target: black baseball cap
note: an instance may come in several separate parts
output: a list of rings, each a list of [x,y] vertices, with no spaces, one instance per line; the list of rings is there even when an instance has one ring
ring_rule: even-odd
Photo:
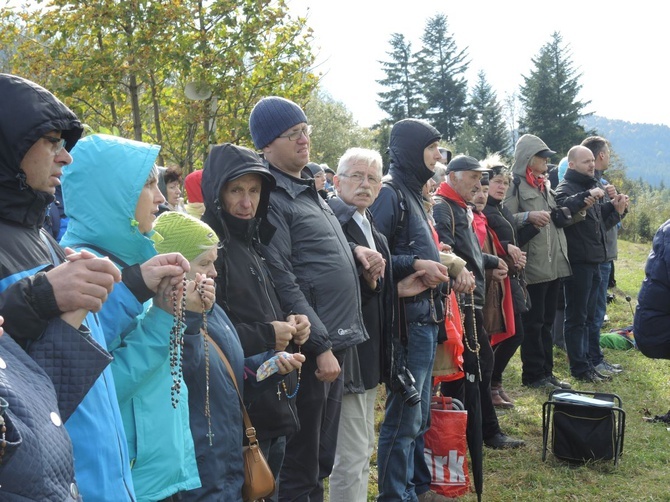
[[[487,172],[490,170],[481,166],[478,160],[470,156],[462,155],[458,155],[451,160],[447,166],[447,173],[461,171],[470,171]]]

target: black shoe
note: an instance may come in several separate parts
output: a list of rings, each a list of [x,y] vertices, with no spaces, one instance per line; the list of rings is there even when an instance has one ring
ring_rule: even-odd
[[[601,383],[604,379],[594,370],[589,370],[584,373],[575,376],[574,378],[580,382],[597,383]]]
[[[541,379],[528,383],[524,383],[523,385],[530,388],[550,391],[560,389],[561,387],[552,383],[548,378],[541,378]]]
[[[567,382],[563,381],[561,381],[553,375],[549,376],[551,377],[547,377],[547,381],[558,388],[565,389],[563,390],[568,390],[572,388],[571,384]]]
[[[484,444],[488,447],[494,449],[508,449],[517,448],[521,447],[525,445],[525,441],[517,439],[512,438],[501,432],[499,432],[490,438],[484,440]]]

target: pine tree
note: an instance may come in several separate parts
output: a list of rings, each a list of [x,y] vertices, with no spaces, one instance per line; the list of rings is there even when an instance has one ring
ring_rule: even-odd
[[[506,155],[510,148],[510,137],[503,118],[503,111],[496,94],[487,80],[484,72],[480,70],[477,82],[472,91],[468,111],[468,122],[473,131],[476,141],[475,145],[469,147],[470,155],[482,159],[490,153],[499,152]]]
[[[566,152],[574,145],[579,144],[586,135],[584,127],[579,124],[580,119],[591,114],[581,112],[591,101],[584,102],[577,99],[582,86],[579,82],[580,77],[573,65],[569,48],[562,45],[562,38],[559,32],[553,32],[550,41],[541,48],[538,54],[532,61],[535,66],[528,77],[524,76],[524,83],[520,89],[520,99],[524,112],[519,124],[520,132],[534,134],[542,138],[549,147],[560,154]]]
[[[391,37],[390,43],[392,50],[387,52],[392,60],[380,62],[386,75],[384,79],[376,81],[389,90],[378,93],[380,99],[377,102],[380,108],[389,115],[390,122],[394,123],[402,119],[416,117],[418,111],[421,107],[414,75],[414,60],[411,50],[411,43],[405,39],[404,35],[395,32]]]
[[[428,19],[421,39],[422,43],[422,48],[417,54],[416,78],[424,97],[426,107],[422,117],[426,119],[441,132],[445,140],[452,141],[461,127],[466,116],[467,88],[467,83],[464,76],[469,64],[466,51],[458,49],[454,40],[448,31],[447,17],[442,13]]]

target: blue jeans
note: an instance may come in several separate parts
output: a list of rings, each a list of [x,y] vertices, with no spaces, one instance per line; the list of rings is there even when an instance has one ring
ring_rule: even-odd
[[[578,263],[572,265],[572,276],[564,279],[565,311],[564,332],[567,354],[569,359],[571,374],[576,377],[583,375],[592,367],[589,361],[589,351],[590,341],[595,331],[599,332],[595,320],[597,299],[601,282],[600,269],[600,264],[588,264]]]
[[[589,346],[589,362],[594,367],[602,363],[604,359],[602,351],[600,347],[600,335],[607,307],[607,289],[612,266],[612,261],[608,261],[600,265],[600,272],[601,282],[597,294],[595,311],[594,316],[594,325],[590,331]]]
[[[417,501],[417,495],[414,488],[413,478],[415,473],[415,462],[420,462],[423,458],[423,435],[427,429],[428,425],[432,387],[432,370],[436,348],[438,327],[434,324],[409,323],[408,352],[406,364],[416,381],[414,385],[421,397],[421,403],[412,407],[406,405],[403,398],[399,392],[388,391],[386,405],[385,416],[380,428],[378,444],[378,482],[379,492],[378,501]]]

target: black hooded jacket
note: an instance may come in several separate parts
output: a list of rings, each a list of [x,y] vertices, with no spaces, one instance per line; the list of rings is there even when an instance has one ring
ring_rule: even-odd
[[[54,196],[45,192],[36,191],[27,185],[25,173],[20,168],[21,161],[30,148],[44,135],[52,131],[60,131],[66,142],[65,148],[70,151],[81,136],[83,129],[75,114],[49,92],[32,82],[12,75],[0,74],[0,95],[3,103],[0,115],[0,237],[0,314],[5,316],[5,329],[20,343],[39,337],[44,331],[49,320],[61,314],[57,306],[53,290],[44,273],[53,267],[53,263],[63,261],[64,254],[54,239],[46,232],[40,230],[44,222],[48,205],[54,200]],[[22,315],[7,315],[11,312],[21,312]]]
[[[391,162],[388,175],[384,179],[384,184],[376,200],[370,208],[377,228],[386,238],[390,244],[396,282],[414,272],[413,263],[414,259],[425,259],[440,262],[439,255],[423,205],[422,194],[422,186],[435,174],[425,165],[424,154],[425,148],[442,138],[440,132],[425,121],[414,119],[405,119],[395,124],[392,130],[389,147]],[[443,319],[442,303],[437,297],[440,293],[431,289],[413,299],[405,301],[408,322],[437,323]],[[396,189],[402,192],[406,209],[402,209]],[[404,219],[400,234],[396,236],[396,230],[402,217]],[[432,302],[429,295],[435,295]],[[435,305],[435,312],[430,305]],[[393,186],[388,185],[389,180]]]
[[[202,219],[216,231],[222,243],[216,264],[217,274],[217,303],[222,306],[235,326],[246,357],[273,349],[275,345],[275,334],[271,321],[285,321],[287,315],[282,309],[267,265],[258,248],[261,238],[270,240],[274,229],[266,220],[270,192],[275,185],[274,179],[257,154],[245,148],[229,144],[213,146],[207,159],[202,176],[202,193],[206,209]],[[244,397],[251,419],[261,440],[291,434],[299,428],[294,398],[289,400],[282,394],[279,400],[276,393],[282,389],[259,390],[246,384]],[[256,174],[261,177],[262,183],[261,195],[255,218],[247,220],[234,217],[225,210],[219,196],[226,183],[247,174]],[[283,380],[290,395],[297,383],[296,373],[292,372]],[[287,350],[293,351],[291,344]]]

